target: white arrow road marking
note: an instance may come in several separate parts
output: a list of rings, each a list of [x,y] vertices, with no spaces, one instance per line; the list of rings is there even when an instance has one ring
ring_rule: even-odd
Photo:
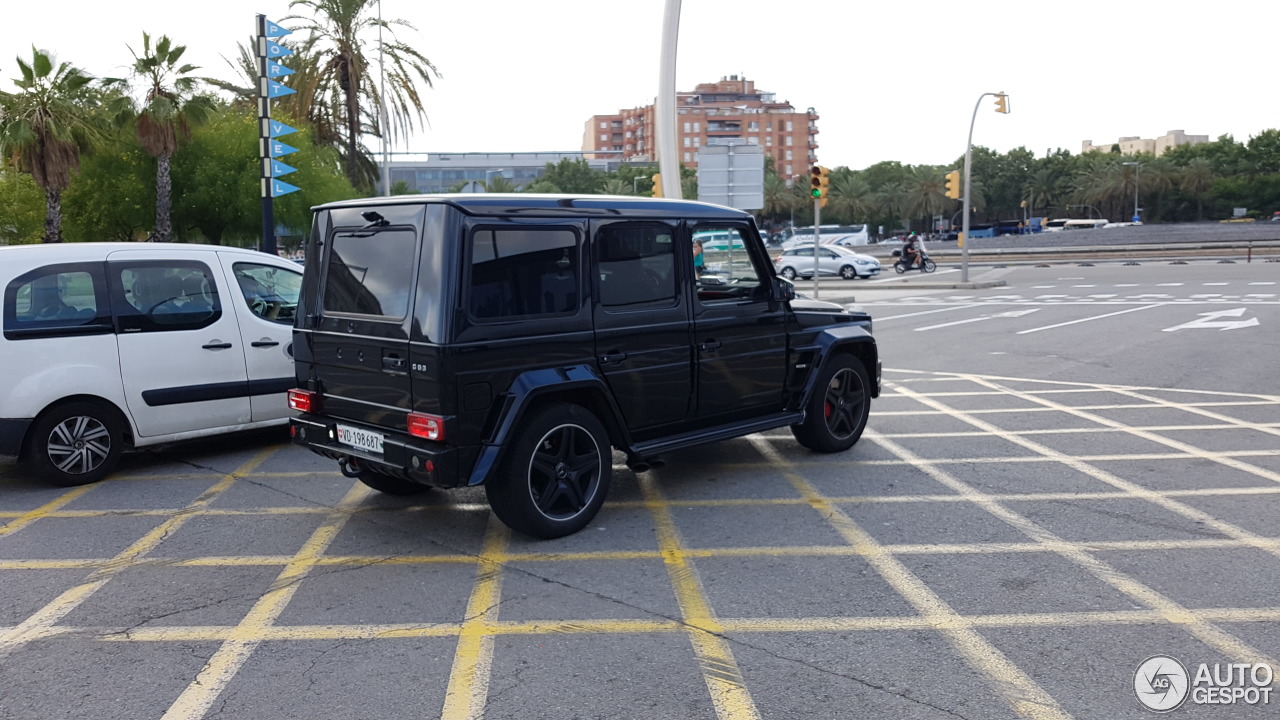
[[[1038,312],[1039,308],[1026,309],[1028,310],[1011,311],[946,323],[916,328],[915,331],[922,331],[953,326],[986,320],[996,318],[1019,317]]]
[[[1186,329],[1212,329],[1227,330],[1260,325],[1258,317],[1253,317],[1246,320],[1233,321],[1229,320],[1218,320],[1218,318],[1233,317],[1241,317],[1246,311],[1246,307],[1204,313],[1200,313],[1200,319],[1195,320],[1179,325],[1163,329],[1164,332],[1170,332]]]
[[[938,270],[931,274],[926,275],[920,274],[920,270],[907,271],[910,273],[915,273],[915,275],[910,275],[906,277],[897,274],[875,280],[870,280],[864,281],[860,284],[872,284],[892,282],[899,282],[916,277],[924,278],[958,272],[961,270],[957,269],[945,269],[943,270]]]

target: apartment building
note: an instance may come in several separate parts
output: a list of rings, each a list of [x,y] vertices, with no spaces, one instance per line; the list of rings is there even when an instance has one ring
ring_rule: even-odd
[[[1172,130],[1163,136],[1153,139],[1145,139],[1138,137],[1122,137],[1115,143],[1094,144],[1089,140],[1084,140],[1082,144],[1082,153],[1094,151],[1109,152],[1113,146],[1118,145],[1121,155],[1133,155],[1141,153],[1152,154],[1159,157],[1172,148],[1182,145],[1206,143],[1210,140],[1207,135],[1188,135],[1182,130]]]
[[[692,92],[677,92],[677,111],[676,138],[680,161],[687,167],[697,168],[697,151],[704,146],[751,144],[762,146],[766,154],[774,159],[777,172],[782,177],[804,176],[816,159],[818,113],[812,108],[799,112],[789,102],[777,100],[774,93],[757,90],[754,81],[731,74],[715,83],[698,84]],[[653,103],[607,115],[595,115],[586,122],[582,148],[589,158],[596,152],[619,152],[625,162],[657,162],[658,149],[655,143],[655,113]]]

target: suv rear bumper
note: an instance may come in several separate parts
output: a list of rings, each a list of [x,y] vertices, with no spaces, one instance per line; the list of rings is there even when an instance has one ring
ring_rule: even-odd
[[[290,432],[293,442],[324,456],[339,460],[355,458],[362,465],[370,469],[393,477],[404,478],[436,487],[456,487],[462,483],[458,450],[400,433],[388,433],[385,428],[343,420],[343,424],[363,429],[383,436],[383,452],[379,454],[343,445],[337,441],[336,422],[311,415],[302,415],[290,419]]]

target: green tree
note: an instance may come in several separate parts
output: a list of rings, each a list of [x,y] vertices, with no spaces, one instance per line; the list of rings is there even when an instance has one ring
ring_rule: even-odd
[[[139,142],[146,151],[156,159],[156,216],[153,240],[165,242],[173,240],[172,209],[173,189],[171,163],[182,142],[190,137],[192,127],[206,122],[215,105],[210,97],[195,94],[201,80],[190,74],[199,67],[180,63],[187,46],[176,45],[166,36],[160,36],[153,48],[150,35],[144,32],[141,54],[129,48],[134,58],[129,79],[107,79],[108,85],[123,86],[127,81],[136,84],[141,95],[141,102],[135,103],[127,96],[122,96],[115,107],[117,117],[124,122],[133,122]]]
[[[1210,160],[1204,157],[1197,157],[1190,160],[1180,171],[1178,182],[1179,188],[1194,198],[1197,205],[1196,220],[1204,220],[1204,202],[1213,186],[1216,178]]]
[[[518,188],[512,180],[502,175],[494,175],[482,183],[486,191],[490,193],[511,193],[518,192]]]
[[[397,180],[392,183],[390,195],[405,195],[418,194],[418,189],[406,180]]]
[[[44,194],[36,184],[31,175],[0,167],[0,245],[37,243],[41,240],[45,215]]]
[[[439,77],[437,69],[419,50],[396,39],[393,27],[414,28],[405,20],[379,20],[377,12],[378,0],[293,0],[288,7],[309,9],[311,16],[294,15],[287,19],[302,21],[298,29],[309,34],[299,45],[301,57],[311,59],[292,86],[310,103],[298,114],[323,128],[342,129],[344,144],[342,161],[352,186],[366,189],[371,187],[376,173],[372,157],[360,138],[366,135],[395,139],[408,136],[419,121],[426,121],[426,112],[418,87],[419,80],[431,88],[433,77]],[[366,36],[380,46],[384,64],[387,98],[381,96],[377,61],[378,53],[366,54]],[[385,98],[388,118],[385,128],[379,112]]]
[[[549,191],[573,194],[599,194],[603,186],[603,175],[592,169],[584,158],[564,158],[558,163],[547,163],[544,175],[536,185],[545,183],[557,189]]]
[[[66,212],[66,233],[68,241],[134,241],[144,237],[155,221],[155,174],[154,161],[125,131],[119,131],[83,159],[81,171],[66,191],[64,201]]]
[[[55,68],[52,54],[33,48],[30,63],[17,58],[21,77],[14,80],[19,90],[15,93],[0,92],[0,157],[12,158],[19,170],[30,174],[45,194],[46,208],[43,241],[50,243],[62,242],[62,195],[78,168],[82,151],[86,150],[99,135],[94,95],[90,91],[91,77],[65,61]]]

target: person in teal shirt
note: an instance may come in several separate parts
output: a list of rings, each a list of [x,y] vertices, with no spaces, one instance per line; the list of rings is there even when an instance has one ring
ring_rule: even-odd
[[[703,273],[705,269],[705,260],[703,254],[703,250],[702,243],[695,239],[693,245],[695,275],[700,277]]]

